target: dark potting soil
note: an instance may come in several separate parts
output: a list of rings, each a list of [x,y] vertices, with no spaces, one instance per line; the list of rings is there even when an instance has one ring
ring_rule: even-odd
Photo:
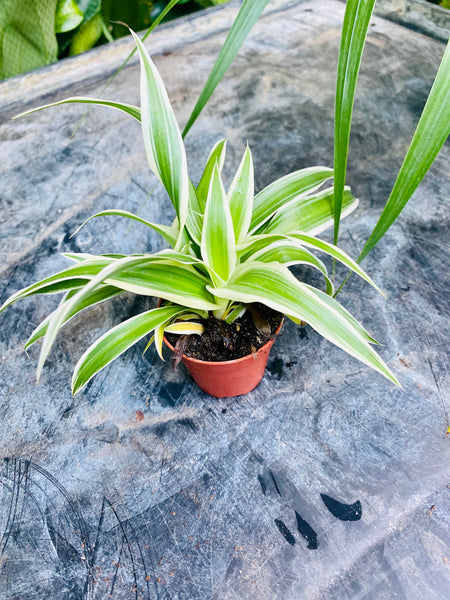
[[[281,314],[261,304],[255,303],[253,313],[257,312],[270,327],[270,332],[263,332],[256,327],[251,311],[247,310],[241,317],[231,324],[227,323],[212,316],[201,321],[205,331],[200,335],[181,336],[173,334],[166,334],[166,338],[172,346],[178,345],[183,354],[196,359],[208,361],[226,361],[241,358],[255,352],[267,342],[274,334],[282,319]]]

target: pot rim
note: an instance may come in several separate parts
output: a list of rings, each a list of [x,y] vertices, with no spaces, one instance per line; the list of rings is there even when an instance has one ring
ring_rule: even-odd
[[[243,361],[248,360],[249,356],[253,358],[253,354],[249,354],[243,357],[235,359],[224,361],[209,361],[193,358],[183,354],[182,359],[195,363],[200,364],[215,365],[213,366],[235,364]],[[275,338],[269,340],[255,352],[258,354],[264,350],[267,346],[271,346],[275,342]],[[278,326],[273,335],[277,336],[283,324],[285,316],[282,314],[282,318]],[[165,336],[163,338],[164,342],[172,352],[174,348],[168,341]]]

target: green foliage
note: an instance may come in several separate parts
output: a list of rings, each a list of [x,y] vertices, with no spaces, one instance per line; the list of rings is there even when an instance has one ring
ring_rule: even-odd
[[[337,245],[345,181],[353,104],[356,90],[356,84],[368,27],[376,0],[349,0],[346,7],[339,54],[336,90],[335,116],[334,154],[335,189],[334,194],[334,243]]]
[[[83,21],[84,17],[83,13],[79,8],[75,0],[58,0],[55,16],[55,33],[64,33],[74,29]]]
[[[352,112],[360,63],[374,0],[347,0],[337,76],[334,171],[326,167],[313,167],[292,173],[274,182],[254,197],[253,190],[253,165],[250,150],[246,150],[228,192],[224,189],[221,173],[225,158],[225,141],[221,140],[212,149],[197,187],[189,180],[183,141],[161,78],[139,39],[134,35],[141,62],[141,108],[92,98],[70,98],[57,104],[76,102],[106,106],[120,110],[141,122],[149,166],[166,188],[177,216],[171,226],[156,224],[128,212],[115,209],[98,213],[90,218],[114,215],[134,220],[157,231],[172,248],[155,254],[129,256],[72,254],[66,256],[76,262],[74,266],[16,293],[7,300],[1,310],[18,300],[36,294],[66,293],[61,304],[30,336],[27,347],[42,338],[38,375],[62,326],[80,311],[127,291],[163,298],[167,304],[129,319],[112,329],[86,351],[76,366],[73,381],[73,393],[77,393],[95,374],[142,337],[150,333],[160,355],[163,331],[201,333],[199,321],[208,311],[230,323],[246,310],[246,305],[258,301],[286,314],[295,322],[306,321],[327,339],[397,383],[394,376],[371,347],[375,342],[358,321],[336,301],[332,282],[323,263],[310,250],[324,252],[376,287],[359,265],[335,245],[319,240],[316,235],[334,224],[334,239],[337,243],[340,220],[355,209],[357,201],[345,185],[345,179]],[[374,247],[397,217],[421,181],[449,134],[450,120],[450,44],[446,51],[431,93],[387,204],[358,261]],[[244,0],[237,17],[184,131],[188,131],[205,106],[266,4],[269,0]],[[103,19],[106,10],[111,18],[112,0],[80,0],[78,4],[84,11],[84,20],[76,35],[84,30],[90,40],[98,39],[99,24],[107,36]],[[324,277],[326,293],[297,280],[287,267],[303,263],[319,271]],[[152,15],[159,15],[147,33],[178,4],[183,7],[192,3],[182,0],[156,3]],[[9,48],[5,30],[14,31],[14,3],[9,2],[1,26],[3,48]],[[68,27],[71,2],[59,2],[61,28]],[[139,22],[140,14],[129,13],[128,22]],[[221,0],[198,0],[201,5],[218,4]],[[87,27],[95,17],[99,22],[90,32]],[[127,3],[126,10],[133,11],[133,2]],[[49,20],[49,14],[42,12],[41,18]],[[324,187],[334,177],[334,186]]]
[[[178,17],[193,11],[220,4],[229,0],[48,0],[2,0],[0,11],[0,79],[14,76],[51,63],[68,55],[75,55],[88,50],[96,45],[113,40],[128,34],[128,29],[115,21],[121,21],[137,31],[147,29],[146,37],[155,26],[164,20]]]
[[[225,143],[222,139],[212,149],[199,183],[196,187],[189,178],[183,141],[161,77],[138,37],[133,32],[141,64],[141,108],[84,98],[70,98],[66,102],[96,103],[118,109],[140,121],[149,165],[168,192],[176,217],[172,226],[155,224],[126,211],[114,209],[95,214],[92,218],[113,215],[131,219],[160,233],[172,248],[157,253],[127,256],[113,255],[65,254],[76,264],[18,292],[6,301],[0,310],[19,300],[35,294],[65,293],[60,306],[31,334],[27,348],[41,338],[42,343],[38,366],[38,377],[61,328],[79,312],[126,291],[146,296],[155,296],[166,301],[162,307],[146,311],[117,325],[100,338],[85,352],[76,365],[71,387],[74,394],[81,390],[92,377],[132,345],[147,335],[152,336],[160,354],[164,331],[199,334],[202,330],[200,320],[210,313],[231,323],[248,305],[259,301],[297,321],[305,321],[327,339],[396,383],[396,379],[371,346],[375,342],[359,322],[332,297],[333,288],[325,266],[310,250],[318,250],[338,260],[375,287],[371,279],[349,256],[332,244],[320,240],[312,233],[333,225],[333,188],[319,189],[333,175],[329,168],[317,167],[295,172],[273,183],[255,197],[253,185],[253,164],[250,149],[246,149],[228,191],[224,188],[221,172],[225,157]],[[289,271],[289,266],[303,264],[318,270],[324,277],[326,292],[314,288],[300,281]],[[357,202],[346,190],[346,213],[356,208]],[[288,210],[294,206],[295,220]]]
[[[0,79],[6,78],[56,61],[58,47],[55,32],[55,14],[57,0],[2,0],[0,15]]]
[[[450,134],[450,41],[446,49],[435,80],[408,150],[390,195],[382,213],[375,227],[362,251],[358,260],[362,260],[378,242],[396,219],[424,177],[446,140]]]
[[[450,133],[450,41],[449,41],[436,78],[390,196],[375,227],[358,258],[359,263],[380,240],[399,215],[424,177]],[[344,186],[353,105],[360,62],[374,0],[347,0],[339,58],[336,92],[335,143],[335,160],[334,239],[337,244],[342,197]],[[337,291],[342,289],[348,277]]]
[[[200,114],[231,64],[240,48],[250,32],[269,0],[243,0],[242,5],[216,61],[205,85],[183,131],[184,138]]]
[[[79,54],[88,50],[94,46],[100,38],[105,29],[109,34],[108,30],[104,27],[104,22],[99,12],[94,17],[82,24],[72,39],[70,44],[69,53],[71,55]]]

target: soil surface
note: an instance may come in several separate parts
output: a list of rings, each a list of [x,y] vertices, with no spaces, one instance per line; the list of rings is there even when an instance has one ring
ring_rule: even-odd
[[[241,317],[231,324],[227,323],[212,316],[201,321],[205,329],[201,336],[197,335],[181,336],[173,334],[166,334],[167,339],[174,348],[178,341],[178,348],[183,354],[196,359],[208,361],[226,361],[241,358],[255,352],[267,342],[275,333],[282,319],[283,315],[261,304],[254,304],[252,311],[248,310]],[[260,320],[260,330],[256,327],[253,316],[257,312],[256,320]],[[261,328],[267,330],[261,332]]]

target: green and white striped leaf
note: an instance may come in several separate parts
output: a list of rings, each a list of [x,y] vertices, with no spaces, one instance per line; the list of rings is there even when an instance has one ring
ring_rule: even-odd
[[[396,219],[424,177],[450,133],[450,41],[449,41],[436,77],[407,153],[404,160],[391,193],[378,222],[365,245],[358,259],[359,263],[378,242]]]
[[[201,245],[201,249],[202,257],[206,265],[223,281],[227,281],[232,273],[236,263],[236,255],[233,225],[231,217],[229,205],[220,175],[217,163],[213,170],[205,211],[203,226]]]
[[[99,273],[103,268],[111,263],[113,259],[101,258],[96,258],[95,260],[89,261],[85,261],[44,279],[38,282],[20,290],[8,298],[0,308],[0,312],[16,301],[35,294],[53,294],[62,292],[81,287],[88,281]]]
[[[234,321],[240,317],[246,312],[247,308],[247,306],[239,303],[240,304],[232,304],[229,311],[224,317],[224,321],[229,324],[233,323]]]
[[[326,300],[317,292],[312,292],[308,286],[296,280],[286,267],[280,265],[276,266],[253,262],[248,264],[237,267],[232,278],[224,287],[211,289],[214,295],[235,301],[248,303],[258,301],[278,311],[308,323],[324,337],[364,363],[370,366],[398,385],[398,381],[386,365],[369,344],[367,338],[362,336],[358,328],[350,321],[342,315],[341,309],[336,300],[326,295]]]
[[[189,183],[189,203],[187,215],[186,227],[193,241],[200,247],[201,242],[201,235],[203,224],[204,205],[201,204],[199,200],[197,191],[191,181]]]
[[[356,273],[373,287],[384,297],[386,296],[382,291],[359,265],[348,255],[338,247],[319,239],[302,233],[291,233],[290,236],[294,239],[299,240],[302,244],[326,253],[343,264],[352,271]]]
[[[273,243],[255,253],[247,258],[247,262],[251,260],[266,263],[276,262],[288,266],[292,266],[298,264],[305,264],[313,267],[319,270],[324,276],[326,283],[327,294],[332,295],[334,291],[333,284],[328,275],[327,270],[323,262],[321,261],[299,243],[293,240],[285,239]]]
[[[213,147],[209,155],[200,180],[196,188],[198,200],[201,208],[201,214],[203,215],[207,199],[210,184],[214,167],[217,164],[221,174],[226,156],[226,145],[227,143],[225,139],[220,139]]]
[[[151,262],[134,267],[121,269],[118,273],[108,276],[104,281],[106,283],[136,294],[158,297],[192,309],[213,310],[218,307],[213,297],[206,289],[207,280],[194,269],[164,262]]]
[[[352,315],[339,303],[333,298],[330,298],[330,294],[325,294],[321,291],[314,287],[307,284],[304,284],[324,302],[326,302],[333,310],[337,310],[343,318],[347,320],[352,327],[358,331],[362,338],[366,340],[368,343],[373,344],[379,345],[379,344]]]
[[[178,218],[180,231],[182,231],[186,221],[189,197],[189,181],[185,151],[179,128],[163,82],[159,73],[139,38],[134,32],[130,30],[136,43],[140,59],[141,69],[141,112],[142,128],[148,163],[153,172],[159,177],[165,187],[174,206]]]
[[[90,296],[86,297],[82,304],[77,307],[75,311],[71,311],[66,318],[64,324],[68,322],[72,318],[83,310],[122,294],[124,292],[112,286],[103,286],[94,290]],[[44,336],[47,330],[48,324],[54,313],[51,313],[45,320],[41,322],[31,335],[25,344],[24,348],[27,349],[33,344]],[[71,298],[77,290],[71,290],[63,301],[64,303]]]
[[[264,233],[283,233],[288,234],[292,231],[304,231],[314,235],[322,232],[333,224],[333,196],[334,194],[333,187],[322,191],[312,196],[305,196],[292,201],[278,210],[271,220],[266,223],[260,231]],[[352,196],[348,188],[346,188],[343,198],[341,219],[355,210],[358,205],[358,200]]]
[[[254,174],[252,157],[248,144],[244,155],[233,180],[227,194],[234,231],[235,239],[236,243],[239,243],[245,239],[251,222],[252,214],[254,191]]]
[[[166,306],[159,308],[153,309],[126,320],[110,330],[102,336],[82,355],[75,368],[72,380],[72,391],[73,395],[77,394],[88,382],[93,376],[133,345],[152,331],[161,323],[176,315],[180,308],[176,306]]]
[[[95,214],[84,221],[76,230],[71,237],[75,236],[90,220],[104,216],[118,216],[134,220],[151,228],[161,235],[173,248],[176,244],[179,231],[173,227],[150,222],[128,211],[117,209],[108,209]]]
[[[305,195],[317,189],[327,181],[333,177],[333,170],[326,167],[310,167],[289,174],[277,180],[269,185],[255,196],[253,204],[253,211],[250,229],[250,233],[254,233],[267,221],[283,206],[300,195]]]
[[[334,184],[335,188],[334,207],[334,243],[337,244],[346,173],[349,142],[352,114],[354,100],[359,69],[360,64],[370,19],[374,8],[375,0],[347,0],[341,39],[338,63],[335,106],[334,160],[335,179]]]
[[[146,257],[128,257],[114,261],[102,270],[94,277],[69,300],[58,309],[50,321],[42,345],[38,365],[37,374],[38,380],[45,361],[60,329],[71,311],[76,310],[97,287],[102,284],[112,285],[120,289],[143,295],[160,297],[189,308],[197,308],[207,310],[214,310],[218,306],[213,297],[205,288],[205,278],[195,271],[192,267],[175,264],[171,261],[164,261],[160,258],[150,255]],[[80,269],[85,265],[81,262]]]
[[[87,253],[64,252],[60,255],[77,263],[88,261],[96,259],[100,260],[104,258],[123,258],[125,255],[95,255]]]
[[[73,103],[92,104],[113,108],[121,111],[131,116],[138,121],[141,121],[141,109],[132,105],[88,97],[70,97],[59,101],[38,107],[37,107],[19,114],[14,117],[14,119],[29,115],[35,112],[56,106]]]

